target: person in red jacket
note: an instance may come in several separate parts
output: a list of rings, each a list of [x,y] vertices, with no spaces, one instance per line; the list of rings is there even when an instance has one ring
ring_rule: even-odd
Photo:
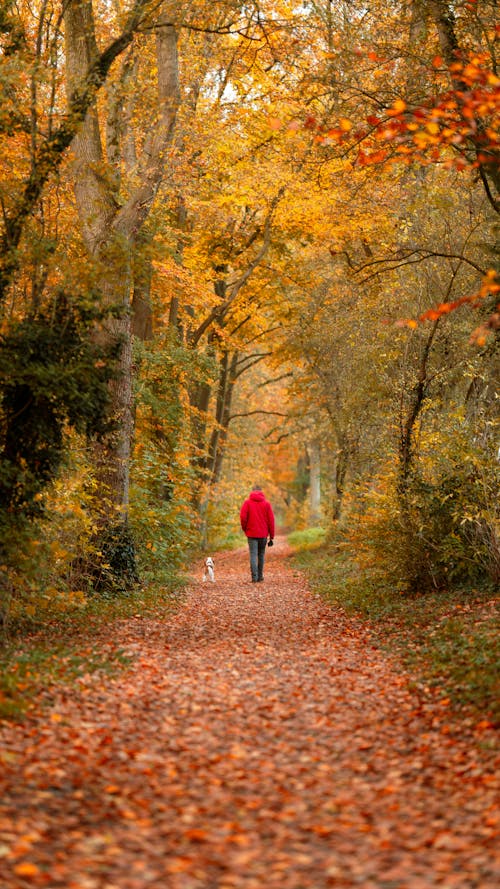
[[[275,526],[274,514],[270,503],[266,499],[260,486],[255,485],[249,496],[244,502],[240,511],[240,521],[242,529],[247,536],[249,548],[251,577],[253,582],[263,581],[263,573],[266,543],[269,536],[269,546],[273,545]]]

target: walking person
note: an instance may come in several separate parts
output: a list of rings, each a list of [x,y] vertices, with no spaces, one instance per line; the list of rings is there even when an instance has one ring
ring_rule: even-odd
[[[266,545],[269,537],[269,546],[273,545],[275,530],[275,520],[271,505],[264,495],[260,486],[255,485],[249,496],[244,502],[240,511],[240,521],[242,529],[247,536],[249,548],[251,577],[252,582],[263,581],[263,573]]]

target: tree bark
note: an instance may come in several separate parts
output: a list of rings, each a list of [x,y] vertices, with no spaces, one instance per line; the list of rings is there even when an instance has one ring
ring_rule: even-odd
[[[318,524],[321,519],[321,451],[319,439],[315,439],[308,444],[310,476],[310,487],[309,491],[310,503],[310,521],[312,525]]]
[[[114,61],[131,43],[137,28],[145,16],[149,0],[137,0],[127,18],[123,32],[101,52],[94,55],[92,61],[81,74],[78,87],[69,92],[67,111],[56,130],[51,128],[45,139],[40,141],[32,158],[31,168],[11,211],[4,215],[0,245],[0,303],[4,300],[18,269],[19,257],[18,248],[28,222],[36,208],[48,179],[59,169],[66,152],[79,130],[99,91],[105,82]],[[93,28],[88,40],[92,44]],[[66,12],[74,6],[70,2]]]
[[[151,241],[151,236],[143,231],[137,240],[137,249],[133,258],[132,267],[133,286],[132,305],[132,334],[142,341],[152,340],[153,336],[153,316],[151,300],[151,288],[153,272],[151,257],[147,249]]]
[[[432,345],[441,319],[437,319],[434,324],[425,343],[420,361],[420,364],[416,381],[409,391],[409,403],[405,413],[404,406],[404,398],[406,387],[403,387],[401,398],[400,413],[399,460],[399,491],[403,507],[405,503],[409,479],[412,467],[413,457],[413,441],[415,425],[427,395],[428,384],[427,367]]]
[[[108,341],[117,341],[121,344],[119,376],[111,386],[113,418],[116,422],[116,432],[97,448],[96,459],[99,511],[102,523],[127,522],[128,509],[129,471],[133,419],[132,404],[131,294],[132,284],[132,256],[161,181],[165,163],[165,152],[171,138],[180,98],[176,30],[167,17],[166,6],[159,15],[156,31],[156,50],[158,73],[158,117],[156,126],[152,127],[134,176],[136,184],[121,209],[114,193],[117,176],[107,175],[102,143],[100,123],[95,105],[89,109],[84,123],[73,144],[75,163],[75,191],[85,245],[100,271],[103,305],[120,308],[119,317],[110,317],[101,336]],[[78,0],[68,5],[65,17],[66,48],[69,93],[76,89],[96,56],[97,50],[91,0]]]
[[[343,499],[345,491],[346,478],[351,458],[351,447],[347,435],[342,432],[337,427],[336,434],[338,448],[336,455],[334,478],[334,500],[333,504],[332,517],[334,521],[338,521],[341,516]]]
[[[221,363],[216,411],[216,426],[212,434],[209,451],[209,463],[211,471],[210,486],[216,485],[220,478],[223,464],[224,448],[227,438],[231,414],[232,398],[237,377],[238,359],[238,351],[230,357],[226,352]]]

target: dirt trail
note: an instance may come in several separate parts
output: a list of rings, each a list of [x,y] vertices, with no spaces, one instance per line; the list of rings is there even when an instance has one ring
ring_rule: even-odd
[[[134,657],[132,667],[112,679],[95,675],[82,678],[76,689],[59,689],[48,710],[19,727],[4,725],[0,731],[0,888],[13,889],[36,886],[81,889],[320,889],[327,887],[374,889],[496,889],[500,884],[498,852],[498,788],[493,753],[481,752],[447,724],[445,707],[422,707],[394,663],[372,645],[364,626],[329,608],[307,591],[303,578],[286,562],[286,544],[280,540],[266,555],[265,583],[250,584],[246,549],[216,556],[216,584],[201,583],[201,567],[180,610],[163,621],[136,618],[113,627],[113,642]]]

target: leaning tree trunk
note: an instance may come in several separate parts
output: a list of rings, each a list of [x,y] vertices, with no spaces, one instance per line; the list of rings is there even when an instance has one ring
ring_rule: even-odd
[[[156,125],[151,128],[143,149],[143,159],[134,171],[134,184],[125,203],[118,199],[119,178],[113,169],[107,177],[100,120],[95,105],[89,110],[83,126],[73,142],[75,192],[83,236],[88,252],[98,270],[103,306],[120,310],[111,314],[100,336],[106,342],[119,344],[119,373],[111,387],[112,417],[115,422],[115,432],[97,446],[95,465],[97,483],[96,518],[103,537],[110,535],[111,543],[101,548],[105,562],[111,564],[113,574],[126,580],[135,575],[135,554],[128,530],[129,474],[132,427],[132,346],[131,326],[132,256],[162,179],[166,149],[172,136],[179,99],[177,35],[169,14],[169,4],[165,3],[156,24],[156,51],[158,75],[158,113]],[[74,0],[68,4],[65,14],[65,30],[68,88],[70,93],[75,89],[98,54],[91,0]]]
[[[414,439],[415,427],[426,398],[429,384],[428,373],[428,363],[433,343],[441,319],[437,319],[431,329],[423,348],[416,379],[411,387],[402,386],[400,404],[398,462],[398,491],[401,509],[404,515],[408,514],[408,494],[414,459]]]

